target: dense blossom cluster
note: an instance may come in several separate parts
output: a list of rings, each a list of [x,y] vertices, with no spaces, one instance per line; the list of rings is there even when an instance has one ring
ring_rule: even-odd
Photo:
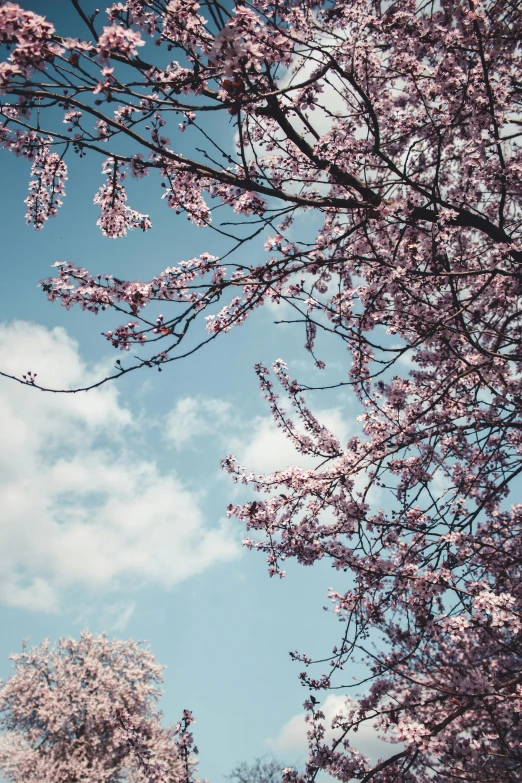
[[[45,18],[30,11],[25,11],[18,4],[4,1],[0,7],[0,43],[10,47],[11,51],[7,62],[0,63],[0,83],[6,87],[17,77],[27,77],[35,70],[43,70],[47,62],[52,62],[54,56],[60,52],[60,47],[53,38],[54,28]]]
[[[121,56],[129,57],[138,53],[137,46],[143,46],[144,42],[141,37],[140,33],[124,27],[118,24],[114,24],[104,28],[103,32],[98,40],[98,50],[101,61],[109,61],[111,53],[115,53]]]
[[[306,566],[328,557],[343,585],[331,589],[332,608],[345,627],[326,674],[314,678],[307,655],[293,654],[304,664],[303,683],[313,691],[341,686],[354,658],[367,662],[369,688],[336,721],[337,737],[329,743],[316,698],[308,700],[310,756],[306,771],[284,770],[286,783],[314,780],[322,769],[342,781],[423,783],[449,780],[518,783],[522,780],[522,587],[522,506],[508,507],[508,492],[522,469],[522,279],[521,8],[501,0],[386,1],[360,0],[238,0],[230,6],[174,0],[129,0],[111,5],[105,18],[83,14],[85,39],[63,38],[41,17],[8,2],[0,2],[0,42],[9,46],[0,68],[0,145],[34,161],[29,210],[36,228],[55,212],[65,177],[63,161],[71,151],[103,157],[107,181],[96,195],[102,231],[111,238],[150,225],[149,218],[128,208],[122,181],[128,168],[135,177],[158,172],[166,205],[201,227],[212,225],[214,207],[224,205],[237,213],[218,230],[232,241],[226,263],[209,254],[174,265],[147,283],[96,277],[68,262],[42,284],[49,298],[96,313],[107,306],[123,313],[125,323],[104,334],[116,348],[149,347],[147,356],[115,374],[142,366],[160,366],[183,355],[186,337],[203,320],[209,340],[239,324],[264,302],[289,304],[306,331],[306,345],[319,369],[325,366],[316,343],[319,333],[343,343],[350,357],[343,383],[351,386],[361,405],[360,432],[344,444],[317,420],[306,401],[310,385],[291,377],[284,362],[255,369],[275,419],[300,453],[316,459],[317,469],[292,467],[263,476],[248,472],[230,455],[222,463],[236,480],[253,487],[257,499],[228,509],[250,530],[247,546],[265,552],[272,575],[282,573],[281,563],[293,557]],[[376,725],[390,742],[390,755],[373,764],[350,747],[350,737],[365,722]],[[213,124],[221,113],[236,131],[235,149],[220,141]],[[266,245],[267,260],[254,266],[243,249],[257,238]],[[193,141],[193,158],[181,153],[179,132]],[[291,415],[277,394],[276,383],[290,402]],[[148,313],[157,301],[163,314]]]
[[[127,706],[126,710],[116,709],[111,723],[116,727],[118,739],[122,747],[130,751],[147,783],[165,783],[170,780],[175,780],[179,783],[190,783],[194,778],[198,749],[195,745],[193,735],[190,729],[191,724],[196,722],[190,710],[184,710],[182,720],[170,729],[171,737],[175,739],[175,743],[178,753],[178,762],[174,768],[168,766],[169,762],[156,751],[147,740],[142,728]]]
[[[51,152],[50,143],[44,143],[35,149],[31,171],[32,179],[29,184],[29,195],[26,200],[27,208],[27,222],[34,224],[35,229],[40,229],[49,217],[55,216],[65,194],[65,182],[67,178],[67,168],[65,163],[56,152]]]
[[[177,726],[163,727],[157,704],[161,694],[162,666],[156,663],[152,654],[133,641],[110,641],[106,635],[95,635],[84,631],[79,640],[63,638],[52,648],[47,641],[12,657],[15,673],[0,685],[0,725],[4,731],[0,741],[0,770],[7,781],[33,783],[68,783],[72,780],[81,780],[87,783],[117,783],[123,779],[136,783],[154,780],[158,783],[187,783],[194,768],[194,744],[187,726],[194,720],[188,712]]]
[[[148,216],[140,213],[126,206],[127,197],[122,181],[126,178],[125,163],[120,163],[109,157],[103,164],[103,173],[107,175],[107,183],[101,186],[94,198],[94,203],[99,205],[101,213],[98,223],[103,234],[114,238],[125,236],[128,230],[138,227],[145,231],[151,227],[151,222]]]
[[[233,78],[245,71],[252,75],[263,70],[263,63],[267,60],[274,64],[281,63],[291,66],[293,47],[290,38],[278,31],[263,23],[261,16],[252,9],[245,6],[236,6],[231,16],[215,37],[212,47],[208,53],[209,59],[214,64],[223,63],[223,74]]]

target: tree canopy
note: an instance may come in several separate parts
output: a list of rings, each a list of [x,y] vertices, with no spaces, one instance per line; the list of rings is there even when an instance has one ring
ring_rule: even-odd
[[[349,686],[341,674],[360,656],[369,666],[368,693],[337,718],[338,738],[327,742],[315,695],[308,700],[310,757],[304,774],[286,768],[285,783],[313,780],[322,769],[341,781],[521,781],[521,505],[508,505],[509,489],[522,469],[521,236],[521,8],[505,0],[395,0],[238,0],[226,5],[214,0],[126,0],[94,14],[73,0],[84,35],[66,37],[42,16],[10,2],[0,3],[0,41],[7,53],[0,65],[0,144],[33,162],[26,217],[38,230],[60,209],[70,155],[98,156],[104,179],[95,195],[101,232],[117,239],[133,229],[150,230],[151,220],[128,205],[125,178],[155,176],[166,205],[199,226],[211,226],[230,241],[229,253],[180,260],[147,282],[95,276],[71,263],[58,262],[56,275],[41,283],[49,299],[94,312],[109,308],[117,320],[105,336],[116,349],[141,349],[138,360],[122,360],[112,378],[144,366],[160,369],[241,323],[264,303],[287,304],[306,333],[306,346],[318,368],[325,366],[315,342],[318,332],[346,347],[347,371],[338,384],[351,387],[361,403],[360,434],[343,444],[316,419],[308,402],[309,380],[294,378],[283,360],[255,369],[274,418],[300,452],[316,459],[316,469],[290,468],[256,476],[228,455],[223,468],[257,493],[253,501],[228,508],[251,533],[246,546],[265,552],[272,575],[288,557],[308,566],[326,557],[347,579],[347,588],[329,595],[344,626],[339,645],[327,657],[329,673],[314,677],[307,655],[294,654],[305,665],[301,680],[313,691]],[[366,721],[401,747],[374,765],[350,746],[350,736]],[[211,127],[223,113],[236,133],[230,148],[219,146]],[[264,241],[266,261],[251,266],[247,247]],[[237,216],[217,225],[214,212],[222,205]],[[295,220],[309,213],[308,235],[300,237]],[[18,381],[42,388],[31,373]],[[288,415],[279,395],[289,399],[294,415]]]
[[[63,637],[53,648],[47,641],[29,650],[25,644],[22,653],[12,655],[14,674],[0,685],[0,727],[5,731],[0,739],[0,770],[6,779],[15,783],[80,783],[118,783],[125,780],[135,783],[157,780],[170,783],[186,780],[188,757],[180,740],[189,738],[185,726],[163,727],[157,704],[161,694],[162,666],[156,663],[151,652],[132,641],[110,641],[106,635],[95,635],[85,631],[78,640]]]

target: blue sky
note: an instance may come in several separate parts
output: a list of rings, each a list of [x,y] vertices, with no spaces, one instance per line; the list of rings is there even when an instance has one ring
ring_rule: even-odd
[[[0,379],[0,488],[3,500],[0,526],[3,566],[0,576],[0,678],[9,676],[9,653],[19,651],[22,637],[32,642],[78,634],[84,628],[122,638],[146,639],[159,662],[166,665],[164,709],[167,722],[176,721],[185,707],[194,711],[201,775],[217,783],[238,762],[271,752],[290,765],[299,760],[303,747],[302,703],[308,694],[298,682],[299,665],[291,663],[288,651],[298,649],[316,657],[328,652],[342,630],[331,614],[323,612],[328,586],[343,589],[342,578],[326,565],[306,569],[290,563],[286,580],[270,579],[262,556],[242,549],[243,529],[226,519],[226,505],[243,495],[219,469],[219,459],[231,452],[252,470],[265,471],[300,461],[272,423],[252,369],[255,362],[285,358],[298,377],[316,381],[317,371],[303,348],[304,335],[298,327],[274,326],[275,311],[263,309],[244,325],[183,362],[170,365],[163,372],[141,371],[86,395],[71,397],[46,395]],[[225,246],[215,233],[196,228],[167,208],[157,182],[150,180],[131,188],[131,206],[151,215],[154,228],[146,234],[134,233],[121,240],[104,239],[97,227],[93,195],[102,182],[101,158],[72,159],[64,207],[38,234],[24,223],[29,165],[1,150],[0,219],[3,244],[0,338],[0,368],[17,374],[36,370],[43,384],[74,386],[103,373],[118,356],[99,333],[121,322],[107,316],[94,316],[48,303],[38,284],[56,260],[68,260],[91,271],[144,280],[179,261],[208,251],[219,255]],[[315,409],[344,441],[355,431],[358,410],[348,393],[319,396]],[[325,348],[334,381],[346,376],[348,360],[337,348]],[[245,250],[250,264],[265,258],[262,240]],[[213,129],[225,143],[233,144],[233,130],[225,120]],[[56,20],[65,3],[32,3]]]

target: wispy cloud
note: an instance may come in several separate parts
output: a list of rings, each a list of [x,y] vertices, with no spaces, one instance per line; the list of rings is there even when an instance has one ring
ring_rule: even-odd
[[[118,590],[129,584],[155,583],[169,588],[218,563],[236,558],[240,549],[227,520],[207,520],[202,509],[202,498],[171,470],[166,475],[155,461],[139,457],[134,447],[135,425],[131,411],[121,403],[116,385],[110,385],[79,395],[57,395],[42,393],[0,378],[0,418],[3,436],[0,446],[0,489],[1,497],[0,540],[3,564],[0,579],[0,602],[7,605],[51,612],[62,607],[67,589]],[[37,369],[46,385],[70,387],[86,384],[94,373],[81,359],[77,344],[61,329],[48,330],[35,324],[20,321],[0,326],[0,368],[14,374]]]
[[[235,419],[232,404],[221,399],[198,397],[182,397],[169,414],[166,420],[164,435],[167,441],[178,450],[185,448],[189,445],[195,446],[195,441],[202,436],[218,435],[229,429]]]
[[[266,744],[274,754],[281,758],[292,758],[299,755],[302,761],[307,753],[307,725],[305,721],[305,713],[303,712],[294,716],[284,724],[276,737],[267,740]],[[386,758],[397,752],[397,745],[388,743],[380,739],[378,730],[369,722],[361,725],[357,733],[351,733],[349,740],[352,747],[374,762],[381,758]],[[351,702],[348,698],[334,694],[329,694],[319,709],[325,714],[324,725],[326,729],[324,739],[325,743],[331,743],[333,739],[339,736],[340,730],[332,728],[331,724],[335,716],[346,714]]]
[[[137,604],[134,600],[121,599],[119,600],[109,601],[103,600],[89,603],[89,606],[82,606],[75,618],[75,624],[80,627],[88,627],[94,630],[99,628],[110,633],[118,633],[124,630],[133,617]]]
[[[223,450],[222,456],[232,452],[247,469],[260,473],[270,472],[294,465],[306,468],[315,466],[319,460],[298,453],[293,444],[277,426],[270,415],[247,418],[245,413],[226,401],[198,396],[179,399],[168,417],[164,435],[168,443],[177,449],[185,448],[188,443],[195,447],[198,438],[214,438]],[[323,409],[314,409],[314,414],[321,423],[333,432],[343,445],[358,428],[354,414],[349,418],[339,406]]]

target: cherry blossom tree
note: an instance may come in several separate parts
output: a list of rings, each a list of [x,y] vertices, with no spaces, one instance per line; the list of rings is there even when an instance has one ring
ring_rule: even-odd
[[[53,648],[47,641],[29,650],[25,643],[22,653],[10,656],[14,663],[14,674],[0,686],[0,725],[4,732],[0,739],[0,771],[6,779],[15,783],[72,783],[76,781],[114,783],[125,780],[133,782],[186,783],[191,780],[194,766],[192,751],[196,752],[187,726],[194,720],[187,711],[180,725],[167,728],[161,725],[157,704],[161,695],[162,667],[155,662],[152,653],[133,641],[111,641],[105,636],[83,632],[79,641],[63,637]]]
[[[155,176],[166,207],[229,238],[229,253],[179,260],[148,282],[95,276],[71,262],[57,262],[56,275],[41,283],[48,298],[95,313],[109,308],[117,320],[104,337],[117,349],[141,351],[137,360],[118,363],[113,378],[142,367],[163,368],[240,324],[264,303],[286,304],[282,318],[303,325],[308,352],[319,369],[325,367],[316,340],[318,333],[348,350],[347,372],[337,385],[350,387],[361,403],[360,434],[343,444],[316,419],[309,405],[310,381],[292,377],[284,360],[255,368],[275,420],[300,453],[316,459],[316,469],[293,468],[257,476],[228,455],[222,466],[258,494],[253,501],[228,508],[251,532],[246,545],[266,553],[271,575],[281,574],[284,560],[293,557],[306,566],[328,557],[341,583],[329,595],[343,628],[340,643],[324,661],[328,672],[315,677],[306,654],[293,653],[304,666],[302,681],[313,693],[307,701],[310,756],[304,775],[287,768],[285,783],[313,780],[322,768],[341,781],[522,781],[521,538],[522,505],[508,506],[509,489],[522,469],[521,239],[522,9],[508,0],[238,0],[226,6],[215,0],[129,0],[113,4],[104,14],[85,10],[80,0],[71,0],[84,33],[65,38],[42,16],[11,2],[0,2],[0,40],[7,53],[0,65],[0,144],[32,162],[26,219],[39,230],[63,200],[69,155],[98,157],[104,179],[95,195],[101,232],[115,239],[136,228],[150,230],[151,220],[127,204],[126,178]],[[349,671],[354,658],[367,662],[367,692],[336,718],[337,739],[328,741],[316,692],[351,686]],[[398,746],[375,765],[351,748],[350,736],[367,721]],[[218,111],[228,119],[236,136],[229,147],[220,146],[210,128]],[[251,266],[243,248],[263,241],[267,260]],[[231,217],[216,226],[214,212],[223,205]],[[18,381],[45,389],[32,372]],[[188,138],[195,151],[191,158],[180,151]],[[309,215],[304,237],[296,230]]]

